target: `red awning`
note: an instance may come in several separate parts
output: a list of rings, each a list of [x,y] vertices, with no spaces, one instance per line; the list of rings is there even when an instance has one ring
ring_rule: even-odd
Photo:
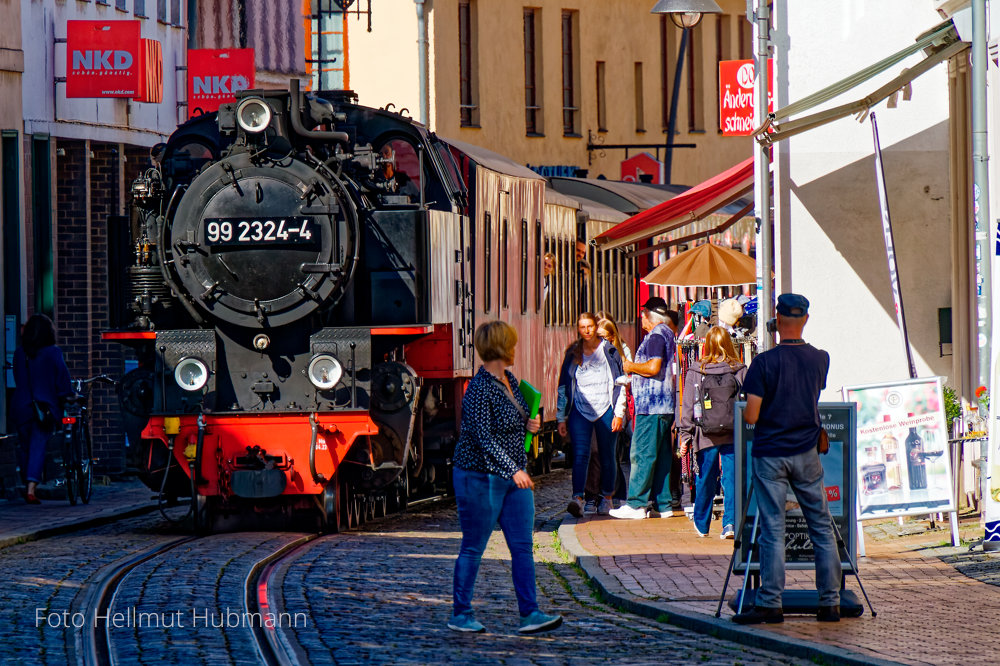
[[[671,199],[635,215],[600,234],[594,240],[601,249],[610,249],[632,244],[678,228],[703,218],[753,190],[754,180],[753,158],[750,158]]]

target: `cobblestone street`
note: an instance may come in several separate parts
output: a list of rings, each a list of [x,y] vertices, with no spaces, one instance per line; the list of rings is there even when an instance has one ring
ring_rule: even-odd
[[[619,612],[601,603],[558,543],[556,529],[563,512],[568,472],[561,471],[536,481],[536,555],[541,608],[565,615],[565,626],[552,633],[530,637],[518,636],[516,605],[510,580],[509,557],[501,533],[494,533],[480,572],[474,607],[489,631],[482,635],[457,635],[444,627],[450,610],[452,569],[460,538],[454,504],[448,500],[368,525],[362,530],[319,538],[282,562],[271,579],[281,611],[306,614],[308,621],[285,627],[281,638],[311,663],[625,663],[777,664],[805,663]],[[113,611],[159,614],[161,620],[180,610],[182,620],[174,627],[124,627],[111,632],[118,663],[253,663],[258,659],[246,629],[230,626],[220,628],[191,622],[193,610],[222,614],[240,608],[244,582],[255,561],[294,539],[295,533],[239,532],[198,539],[141,564],[124,578],[114,602]],[[154,514],[0,550],[0,573],[10,582],[0,594],[0,659],[5,663],[79,663],[80,631],[72,626],[72,613],[83,612],[89,590],[111,565],[178,536],[158,515]]]

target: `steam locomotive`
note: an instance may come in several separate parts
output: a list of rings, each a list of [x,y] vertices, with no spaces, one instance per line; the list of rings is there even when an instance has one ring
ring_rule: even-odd
[[[126,433],[137,446],[145,483],[165,497],[190,497],[198,531],[210,531],[216,515],[249,511],[317,511],[322,528],[335,531],[380,512],[403,508],[411,497],[447,488],[463,387],[476,368],[471,332],[482,319],[504,318],[519,331],[518,375],[543,390],[551,421],[560,352],[575,334],[576,277],[572,255],[580,227],[577,209],[561,217],[553,209],[568,203],[547,200],[546,182],[528,170],[458,142],[447,142],[400,113],[361,106],[350,91],[303,94],[293,80],[288,91],[243,90],[236,102],[184,123],[154,155],[154,165],[132,184],[131,239],[134,261],[126,267],[129,325],[103,335],[133,348],[139,367],[126,375],[120,389]],[[556,443],[550,426],[537,440],[530,457],[539,470],[547,468]],[[622,312],[635,309],[624,261],[615,260],[632,301],[619,297]],[[558,255],[560,270],[543,280],[543,252]]]

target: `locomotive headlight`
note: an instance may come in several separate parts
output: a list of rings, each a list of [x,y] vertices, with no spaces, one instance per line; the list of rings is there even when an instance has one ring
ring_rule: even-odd
[[[208,370],[204,362],[197,358],[191,357],[187,357],[178,362],[175,368],[174,375],[175,380],[179,387],[188,391],[197,391],[204,387],[207,382],[209,374]]]
[[[269,106],[262,99],[251,97],[240,102],[236,110],[236,116],[239,126],[245,131],[251,133],[258,133],[264,131],[270,123],[272,114]]]
[[[314,357],[310,363],[307,372],[310,382],[319,389],[323,390],[327,390],[331,389],[338,384],[342,376],[342,368],[339,362],[332,355],[326,354],[321,354]]]

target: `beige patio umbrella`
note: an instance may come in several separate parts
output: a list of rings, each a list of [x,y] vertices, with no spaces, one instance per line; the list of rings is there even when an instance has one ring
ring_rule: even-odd
[[[756,283],[756,263],[754,259],[740,252],[710,243],[706,243],[678,254],[657,267],[642,279],[647,283],[668,286],[693,287],[707,287],[730,286]]]

